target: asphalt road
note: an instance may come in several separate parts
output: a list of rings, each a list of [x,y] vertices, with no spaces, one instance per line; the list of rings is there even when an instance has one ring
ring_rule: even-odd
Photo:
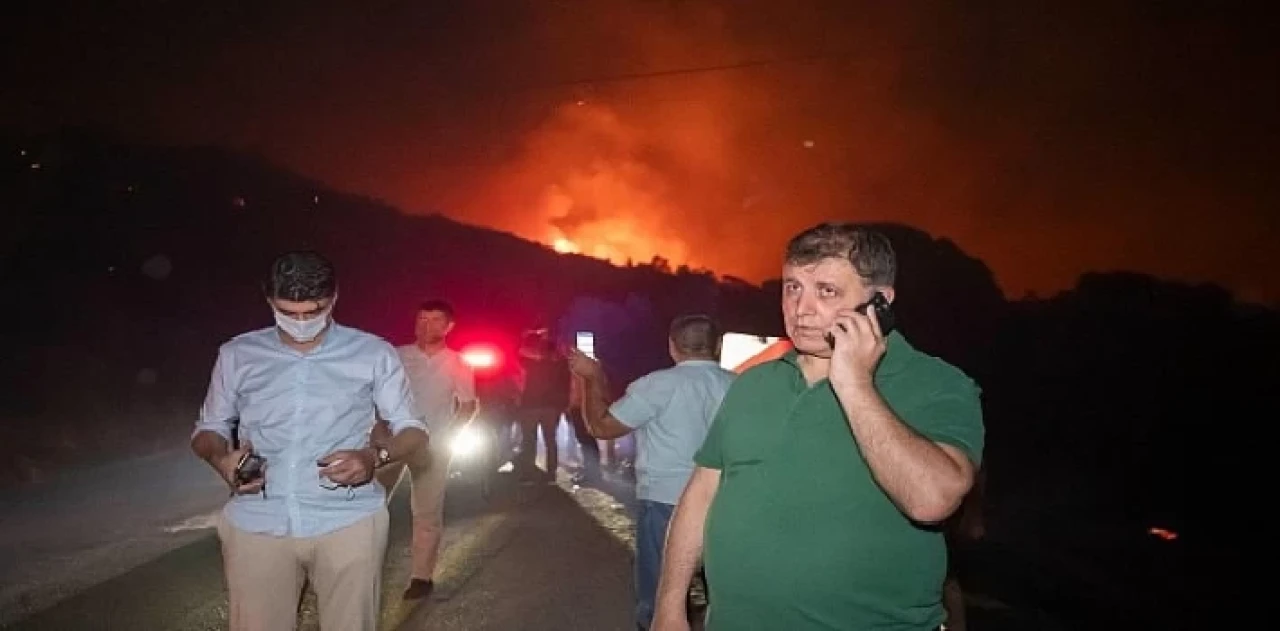
[[[141,458],[67,472],[44,484],[4,492],[0,512],[0,628],[56,630],[73,629],[226,629],[226,603],[219,546],[212,519],[226,498],[225,486],[185,448]],[[409,515],[407,491],[403,484],[391,500],[390,544],[384,575],[384,624],[391,629],[407,616],[410,608],[398,598],[408,574],[407,557]],[[493,519],[475,511],[469,503],[451,502],[445,536],[442,563],[452,562],[455,546],[465,549],[468,536],[483,536]],[[312,598],[303,602],[301,629],[318,629]]]
[[[0,629],[225,629],[226,608],[219,549],[212,517],[225,499],[225,489],[206,466],[181,449],[138,459],[72,471],[35,487],[0,492]],[[437,576],[437,592],[429,601],[412,606],[398,597],[407,575],[408,499],[403,485],[392,498],[389,554],[385,566],[382,628],[388,631],[428,629],[630,629],[633,484],[626,475],[613,475],[601,483],[579,488],[562,471],[558,484],[520,485],[504,479],[490,504],[465,501],[463,494],[451,493],[446,512],[446,534]],[[1110,616],[1106,610],[1088,611],[1081,597],[1089,587],[1063,582],[1058,568],[1028,563],[1023,551],[995,540],[976,553],[969,600],[970,629],[981,631],[1139,628],[1143,626],[1100,624]],[[301,630],[319,629],[313,599],[303,600]],[[565,450],[567,465],[574,463],[571,450]]]
[[[149,456],[65,471],[45,482],[0,492],[0,624],[8,624],[162,556],[206,539],[211,530],[213,513],[226,499],[225,485],[187,449],[176,449]]]

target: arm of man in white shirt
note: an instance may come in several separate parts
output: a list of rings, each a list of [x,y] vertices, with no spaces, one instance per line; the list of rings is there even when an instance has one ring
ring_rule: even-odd
[[[225,346],[220,349],[212,373],[210,383],[191,441],[191,447],[194,453],[209,464],[237,494],[252,494],[262,490],[265,476],[242,486],[234,481],[236,465],[244,454],[252,450],[252,446],[246,442],[237,449],[231,449],[231,440],[234,422],[239,416],[236,401],[233,353]]]
[[[474,370],[459,360],[455,369],[454,383],[455,387],[455,398],[458,402],[450,427],[456,427],[465,426],[475,418],[479,409],[479,404],[476,394]]]
[[[386,447],[390,462],[403,461],[420,452],[428,443],[428,429],[416,409],[402,363],[395,351],[388,344],[375,367],[373,395],[376,415],[383,422],[375,422],[369,446],[361,449],[340,451],[321,459],[321,464],[339,460],[344,462],[327,466],[322,472],[335,483],[357,485],[369,482],[377,465],[377,448]]]

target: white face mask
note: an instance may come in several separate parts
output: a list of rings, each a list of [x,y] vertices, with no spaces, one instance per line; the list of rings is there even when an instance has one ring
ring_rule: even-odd
[[[304,321],[292,318],[273,308],[273,312],[277,326],[296,342],[303,343],[311,342],[324,330],[330,321],[332,310],[332,304],[316,317]]]

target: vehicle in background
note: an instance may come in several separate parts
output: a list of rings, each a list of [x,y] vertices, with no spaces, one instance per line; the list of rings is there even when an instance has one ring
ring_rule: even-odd
[[[510,460],[513,441],[511,433],[514,422],[513,414],[519,394],[515,363],[500,344],[487,342],[472,342],[461,349],[460,353],[464,362],[474,370],[479,407],[475,418],[448,438],[451,457],[448,475],[449,495],[469,500],[486,501],[490,496],[495,479],[503,465]]]
[[[740,373],[753,366],[782,356],[791,348],[790,341],[784,338],[732,332],[723,334],[722,340],[720,364],[724,369]]]

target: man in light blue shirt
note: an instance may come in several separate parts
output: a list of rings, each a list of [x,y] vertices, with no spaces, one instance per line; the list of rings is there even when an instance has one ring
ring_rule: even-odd
[[[321,622],[327,628],[375,631],[379,610],[380,574],[386,547],[387,521],[383,488],[372,481],[375,469],[403,458],[427,442],[426,426],[418,416],[400,360],[391,344],[371,334],[339,325],[331,319],[338,285],[332,265],[318,253],[290,252],[275,260],[263,288],[277,326],[240,335],[221,346],[192,440],[192,449],[224,478],[233,492],[218,524],[230,601],[231,631],[268,631],[294,629],[302,586],[309,577],[318,596]],[[368,447],[376,413],[390,424],[394,437],[384,448]],[[265,459],[263,476],[238,476],[236,470],[248,453]],[[237,422],[241,446],[231,445],[232,431]]]
[[[570,359],[572,371],[584,380],[583,414],[590,433],[598,439],[613,439],[636,432],[638,457],[636,465],[638,510],[636,518],[636,621],[641,630],[651,625],[667,527],[677,502],[694,469],[693,457],[704,440],[713,418],[734,376],[718,364],[721,334],[718,325],[708,316],[693,315],[676,318],[670,326],[668,350],[676,365],[636,379],[612,406],[607,406],[607,385],[600,364],[578,351]]]

